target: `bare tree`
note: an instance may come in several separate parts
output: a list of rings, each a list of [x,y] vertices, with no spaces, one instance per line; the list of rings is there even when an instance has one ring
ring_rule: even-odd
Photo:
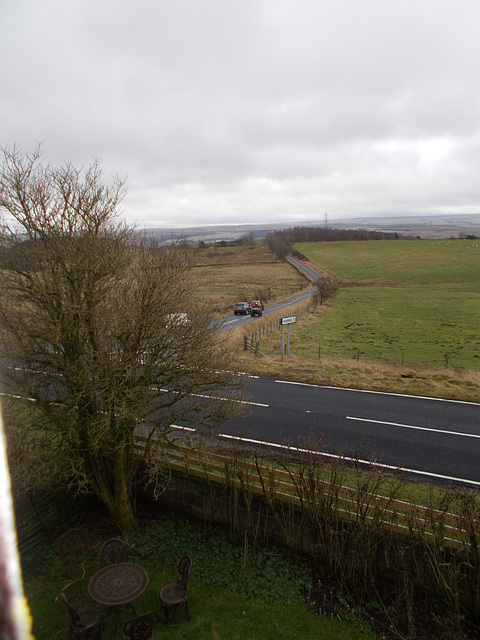
[[[195,290],[187,254],[174,245],[162,248],[140,243],[139,236],[119,219],[119,209],[124,193],[124,183],[116,177],[110,187],[102,184],[100,163],[95,161],[81,171],[68,164],[56,169],[45,164],[39,148],[29,155],[14,147],[3,149],[0,179],[0,209],[3,215],[0,242],[0,323],[3,379],[11,388],[29,396],[47,419],[42,421],[41,433],[51,439],[51,447],[66,464],[69,477],[98,495],[123,531],[137,528],[132,501],[132,483],[140,461],[134,454],[135,433],[147,438],[143,461],[153,474],[161,463],[161,452],[172,445],[173,425],[196,428],[196,433],[209,430],[240,410],[244,380],[233,372],[232,357],[217,330],[195,299]]]

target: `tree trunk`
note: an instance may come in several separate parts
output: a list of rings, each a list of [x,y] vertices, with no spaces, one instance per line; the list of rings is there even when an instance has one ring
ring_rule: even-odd
[[[134,513],[131,501],[127,492],[121,497],[117,496],[113,502],[110,497],[106,500],[101,496],[99,496],[104,502],[112,518],[119,527],[122,533],[133,532],[140,530]]]
[[[96,472],[91,482],[92,488],[96,494],[103,502],[107,508],[112,518],[123,533],[135,531],[139,530],[129,491],[130,481],[130,472],[128,468],[128,455],[124,447],[119,447],[116,451],[111,454],[107,463],[110,472],[105,472],[103,468],[99,468],[97,463],[95,467]],[[109,478],[110,482],[105,482],[105,478]]]

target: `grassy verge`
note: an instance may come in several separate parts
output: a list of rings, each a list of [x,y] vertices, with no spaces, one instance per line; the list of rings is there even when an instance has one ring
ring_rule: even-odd
[[[187,621],[183,609],[171,614],[168,637],[172,639],[219,640],[272,640],[297,638],[352,639],[378,638],[362,620],[352,615],[350,621],[315,615],[303,597],[312,588],[309,567],[293,562],[285,552],[270,548],[256,553],[247,544],[235,545],[230,543],[223,531],[214,529],[207,533],[189,522],[150,523],[141,534],[128,537],[129,559],[147,568],[150,578],[149,590],[134,603],[137,613],[154,610],[158,613],[157,634],[163,637],[166,631],[158,597],[161,587],[176,579],[176,565],[182,554],[189,553],[194,560],[189,586],[189,606],[191,621]],[[89,578],[99,569],[98,556],[101,542],[113,534],[98,529],[94,521],[87,526],[70,533],[59,540],[55,549],[30,559],[24,558],[24,583],[34,619],[34,633],[37,640],[68,636],[68,618],[62,602],[54,601],[62,589],[77,606],[91,606],[86,591]],[[114,638],[113,615],[104,619],[103,639]],[[123,625],[133,614],[128,610],[118,615],[117,638]]]
[[[278,319],[267,315],[241,329],[232,331],[231,342],[237,352],[237,362],[240,369],[256,375],[292,380],[313,384],[431,397],[436,397],[478,403],[480,396],[480,371],[466,370],[450,367],[402,366],[358,360],[354,351],[349,358],[336,359],[325,357],[315,338],[316,332],[321,332],[330,311],[329,306],[318,306],[312,311],[308,305],[297,305],[276,315],[297,314],[297,323],[291,327],[290,348],[290,358],[285,353],[282,361],[282,333],[278,325],[272,333],[269,328],[278,323]],[[259,343],[258,354],[243,351],[243,335],[253,336]],[[313,345],[309,355],[305,355],[303,343],[307,340]]]
[[[314,384],[356,389],[459,400],[470,402],[478,402],[480,397],[480,372],[457,372],[447,369],[426,369],[403,368],[371,363],[360,363],[353,360],[317,360],[302,358],[293,355],[282,361],[280,356],[256,355],[242,352],[238,359],[239,367],[253,374]],[[274,350],[278,353],[281,349],[281,341],[270,338],[274,343]],[[262,350],[266,348],[262,341],[260,348]]]

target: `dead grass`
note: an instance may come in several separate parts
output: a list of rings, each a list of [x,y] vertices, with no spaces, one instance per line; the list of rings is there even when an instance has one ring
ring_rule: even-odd
[[[208,249],[197,253],[195,257],[196,266],[206,266],[241,265],[253,263],[259,264],[266,263],[271,263],[284,264],[283,261],[279,260],[276,255],[271,252],[266,245],[249,248],[237,247],[233,247],[213,249]]]
[[[278,260],[265,246],[256,248],[231,251],[202,253],[197,255],[197,262],[192,274],[196,278],[198,298],[206,305],[221,315],[231,315],[231,310],[236,302],[258,299],[270,304],[276,301],[292,296],[307,287],[311,284],[289,264]]]
[[[465,371],[459,372],[449,369],[421,369],[394,367],[390,365],[366,363],[349,360],[311,360],[294,356],[281,361],[281,337],[278,346],[279,356],[256,355],[242,351],[237,360],[245,371],[253,374],[305,382],[313,384],[396,393],[474,402],[478,402],[480,397],[480,373],[475,371]]]

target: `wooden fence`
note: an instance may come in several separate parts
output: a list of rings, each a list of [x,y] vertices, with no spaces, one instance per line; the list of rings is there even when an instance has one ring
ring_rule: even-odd
[[[312,481],[312,477],[298,472],[294,466],[281,468],[273,463],[245,458],[240,460],[214,453],[179,448],[168,452],[168,464],[172,470],[214,482],[239,487],[270,502],[275,500],[291,504],[298,508],[313,509],[320,507],[333,511],[335,516],[354,522],[389,528],[400,534],[421,536],[428,541],[454,547],[469,547],[472,543],[472,530],[468,523],[463,527],[464,518],[454,513],[362,491],[357,488],[335,484],[316,476]],[[143,450],[147,439],[138,436],[136,446],[139,454]],[[477,544],[480,533],[477,521],[473,544]]]
[[[467,518],[455,513],[363,491],[351,486],[343,486],[298,470],[294,464],[287,467],[266,459],[244,458],[239,459],[217,453],[181,448],[168,450],[168,464],[171,470],[216,483],[239,488],[272,504],[276,501],[287,504],[299,509],[328,509],[335,516],[348,521],[387,528],[402,534],[421,536],[428,541],[457,548],[479,544],[480,528],[478,520]],[[99,504],[93,495],[76,496],[71,492],[46,492],[39,494],[30,494],[14,504],[19,551],[29,551],[50,542],[76,521],[80,521]],[[147,438],[137,435],[135,445],[138,456],[143,453]]]
[[[252,352],[257,354],[259,349],[259,342],[252,337],[244,336],[244,351]]]
[[[76,521],[81,522],[85,515],[98,505],[96,497],[90,494],[79,496],[70,491],[46,491],[41,493],[31,493],[15,501],[14,505],[18,545],[20,553],[30,551],[46,544],[51,544],[55,537],[61,534]]]

